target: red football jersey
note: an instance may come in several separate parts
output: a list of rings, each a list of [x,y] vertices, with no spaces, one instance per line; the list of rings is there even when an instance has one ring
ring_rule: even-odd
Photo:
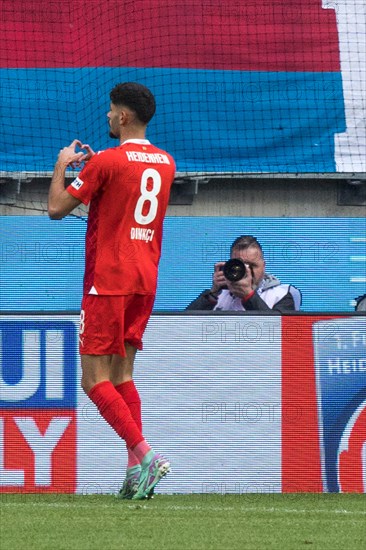
[[[132,139],[126,141],[120,146],[103,151],[93,156],[81,171],[79,176],[66,188],[68,192],[85,204],[90,204],[86,237],[86,251],[84,285],[84,294],[124,295],[129,294],[155,294],[157,283],[157,273],[161,250],[163,223],[169,199],[170,190],[175,174],[175,162],[171,156],[143,139]]]

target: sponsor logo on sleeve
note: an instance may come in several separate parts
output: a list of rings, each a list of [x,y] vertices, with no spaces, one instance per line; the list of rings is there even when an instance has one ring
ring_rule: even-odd
[[[75,177],[77,178],[71,183],[71,186],[75,188],[77,190],[79,190],[84,183],[79,177]]]

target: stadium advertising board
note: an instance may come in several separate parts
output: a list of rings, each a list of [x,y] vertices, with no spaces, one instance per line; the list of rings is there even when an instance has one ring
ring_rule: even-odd
[[[366,293],[366,245],[365,222],[363,218],[279,218],[219,216],[167,216],[164,223],[164,236],[157,292],[154,310],[172,312],[184,310],[193,299],[204,289],[210,287],[214,262],[228,260],[230,244],[240,235],[254,235],[262,245],[266,262],[266,271],[276,276],[283,284],[291,284],[302,291],[302,312],[327,311],[345,313],[354,311],[356,297]],[[58,221],[51,220],[46,216],[0,216],[0,266],[0,311],[38,311],[79,310],[85,260],[84,249],[86,221],[70,216]],[[28,274],[26,286],[24,282],[24,269]]]
[[[1,490],[6,491],[23,490],[27,492],[74,492],[77,472],[77,449],[76,442],[77,426],[76,415],[77,411],[76,388],[77,356],[76,352],[77,338],[75,319],[42,317],[43,318],[19,317],[0,321],[2,355],[1,359],[0,394],[1,411],[0,428],[0,458]]]
[[[287,492],[300,491],[366,492],[366,318],[359,316],[302,316],[300,317],[283,317],[282,323],[282,491]],[[291,422],[291,415],[285,414],[294,407],[301,411],[296,422]]]
[[[159,485],[159,491],[165,493],[230,493],[318,491],[341,492],[366,492],[366,321],[362,316],[324,316],[314,315],[274,316],[213,314],[209,315],[156,315],[152,316],[146,332],[143,352],[137,354],[136,379],[143,402],[144,433],[151,444],[169,457],[174,467],[173,473]],[[117,491],[122,480],[126,456],[124,445],[99,415],[94,406],[79,387],[80,369],[77,346],[78,336],[78,317],[74,315],[13,315],[0,316],[1,346],[0,392],[0,492],[31,492],[108,493]]]
[[[321,437],[321,449],[322,477],[325,490],[333,492],[344,491],[352,491],[361,492],[366,489],[366,355],[366,331],[362,331],[360,324],[354,319],[323,321],[314,324],[319,426]],[[329,332],[333,332],[333,339],[328,339]]]

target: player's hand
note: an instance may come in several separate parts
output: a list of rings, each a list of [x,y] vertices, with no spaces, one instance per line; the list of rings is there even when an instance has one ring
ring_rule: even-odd
[[[227,282],[226,278],[225,278],[222,270],[224,265],[225,265],[225,262],[217,262],[214,266],[214,272],[212,278],[212,286],[211,291],[212,293],[216,293],[220,291],[221,289],[226,288]]]
[[[70,145],[60,150],[58,158],[58,163],[75,168],[79,167],[83,163],[88,161],[95,153],[88,144],[84,144],[79,140],[75,139]],[[77,148],[81,150],[76,151]]]
[[[95,154],[95,151],[87,144],[82,144],[81,147],[81,149],[86,151],[83,156],[79,162],[79,164],[88,162]]]
[[[238,281],[234,282],[230,281],[227,281],[227,285],[228,289],[233,295],[242,299],[249,295],[253,290],[253,279],[252,272],[249,265],[245,263],[246,271],[246,276]]]
[[[94,150],[87,144],[77,144],[82,150],[83,155],[76,161],[73,162],[69,165],[74,169],[80,167],[80,165],[89,161],[95,154]]]
[[[57,162],[65,166],[71,166],[76,163],[76,165],[85,154],[81,151],[76,151],[77,147],[81,148],[82,144],[79,140],[75,139],[69,146],[67,146],[60,150],[58,157]]]

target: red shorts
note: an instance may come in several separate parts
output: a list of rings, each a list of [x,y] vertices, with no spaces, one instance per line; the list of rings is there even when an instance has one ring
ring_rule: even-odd
[[[80,354],[101,355],[117,354],[126,357],[125,344],[127,342],[134,347],[140,350],[142,349],[142,337],[153,308],[155,296],[151,295],[85,295],[82,300],[80,321],[79,340],[79,348]]]

